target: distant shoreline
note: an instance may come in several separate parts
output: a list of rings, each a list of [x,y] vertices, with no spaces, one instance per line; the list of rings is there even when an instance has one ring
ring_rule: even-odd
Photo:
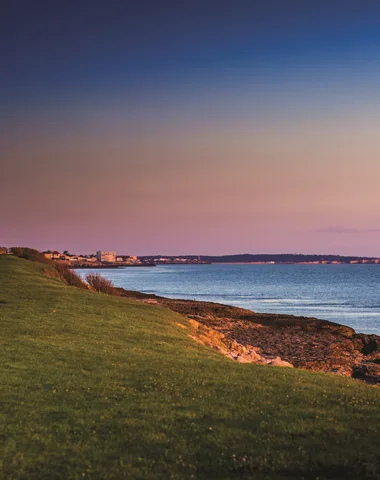
[[[80,265],[69,265],[69,268],[74,269],[112,269],[127,268],[134,267],[132,268],[141,267],[156,267],[156,265],[154,264],[126,264],[118,265],[120,264],[100,265],[90,265],[82,264]]]
[[[313,262],[220,262],[198,263],[190,263],[162,262],[164,263],[140,264],[129,264],[89,265],[69,265],[69,268],[74,269],[112,269],[144,267],[152,267],[169,265],[182,266],[207,265],[266,265],[270,266],[279,265],[299,265],[322,266],[330,265],[335,266],[344,265],[349,266],[362,265],[360,266],[369,265],[380,265],[379,263],[371,262],[367,262],[363,263],[359,262],[355,263],[348,263],[344,262],[338,263],[328,262],[324,263],[320,262],[319,263]]]
[[[379,263],[372,262],[362,263],[361,262],[355,263],[348,263],[344,262],[338,263],[326,262],[328,263],[302,262],[246,262],[211,262],[211,264],[232,265],[310,265],[314,266],[323,265],[335,265],[333,266],[342,265],[352,266],[355,265],[380,265]]]

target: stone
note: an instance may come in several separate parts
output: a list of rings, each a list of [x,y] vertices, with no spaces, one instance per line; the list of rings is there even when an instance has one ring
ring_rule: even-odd
[[[283,360],[282,361],[280,357],[276,357],[274,360],[270,361],[269,365],[280,367],[285,367],[294,368],[294,365],[289,362]]]

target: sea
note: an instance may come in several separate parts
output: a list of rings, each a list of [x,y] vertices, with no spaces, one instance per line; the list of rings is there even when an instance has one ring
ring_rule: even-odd
[[[203,264],[201,265],[159,265],[155,267],[128,267],[124,268],[91,270],[91,274],[97,272],[113,282],[117,287],[168,297],[209,301],[246,308],[257,312],[278,313],[314,317],[328,320],[354,328],[359,333],[380,334],[380,265],[313,265],[291,264]],[[80,269],[76,271],[84,278],[90,271]]]

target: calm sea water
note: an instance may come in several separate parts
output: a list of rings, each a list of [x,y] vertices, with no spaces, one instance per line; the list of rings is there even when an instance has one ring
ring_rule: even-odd
[[[210,265],[172,265],[152,267],[109,269],[98,270],[101,275],[112,280],[115,285],[127,289],[156,294],[168,297],[212,301],[246,308],[259,312],[281,313],[310,316],[333,321],[353,327],[357,332],[380,334],[380,265],[240,265],[214,264]],[[89,270],[77,270],[81,276],[85,276]]]

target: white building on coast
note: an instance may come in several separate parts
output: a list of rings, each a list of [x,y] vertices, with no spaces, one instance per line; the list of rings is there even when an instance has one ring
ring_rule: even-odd
[[[109,262],[111,263],[116,262],[116,252],[108,252],[98,251],[96,255],[97,260],[100,262]]]

